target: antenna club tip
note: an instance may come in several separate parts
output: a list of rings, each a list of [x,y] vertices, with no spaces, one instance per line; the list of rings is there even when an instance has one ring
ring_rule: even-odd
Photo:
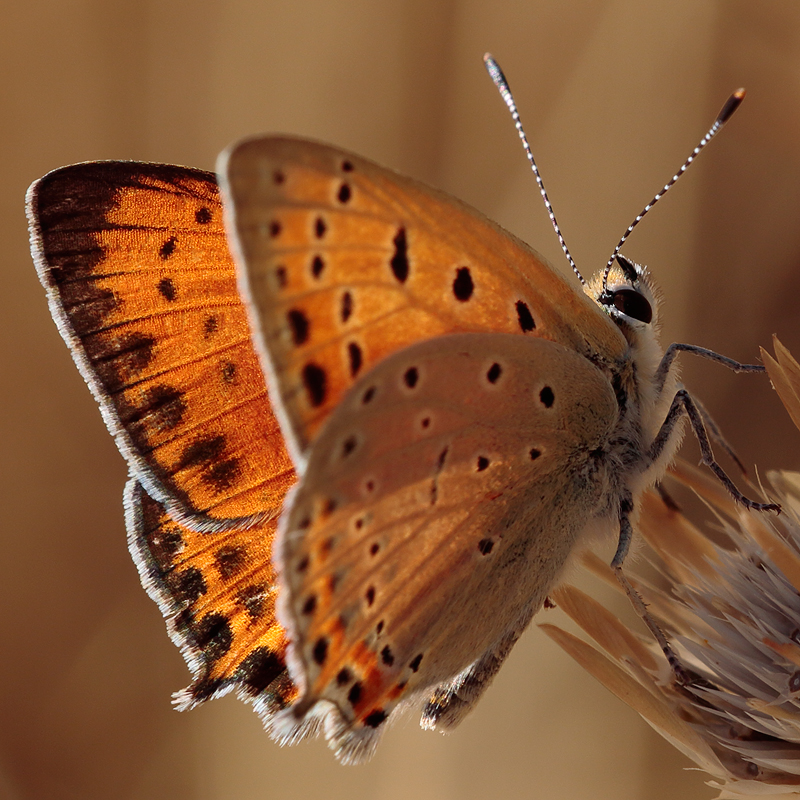
[[[727,122],[727,121],[737,109],[743,100],[746,94],[746,90],[743,88],[739,88],[731,94],[719,114],[717,119],[720,124]]]
[[[484,54],[484,64],[493,82],[501,92],[509,93],[508,83],[502,70],[497,62],[489,52]]]

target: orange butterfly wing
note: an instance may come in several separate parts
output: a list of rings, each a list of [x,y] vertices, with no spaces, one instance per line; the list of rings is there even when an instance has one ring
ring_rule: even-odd
[[[119,162],[81,164],[51,172],[32,187],[29,197],[33,252],[40,277],[47,290],[52,313],[124,456],[149,493],[181,517],[235,518],[278,511],[294,475],[252,346],[223,227],[216,180],[211,174],[179,167]]]
[[[174,520],[160,503],[150,497],[135,478],[130,480],[125,493],[126,519],[130,549],[145,589],[162,611],[171,638],[181,650],[194,676],[193,685],[176,696],[178,708],[186,708],[234,688],[243,699],[253,701],[268,727],[270,714],[291,704],[298,694],[285,669],[286,636],[275,615],[275,574],[271,558],[276,521],[212,533],[195,531]]]
[[[158,604],[196,679],[181,701],[186,705],[236,685],[252,698],[267,688],[265,710],[290,702],[294,691],[284,669],[285,637],[274,615],[274,574],[271,557],[278,512],[294,476],[251,341],[222,224],[218,190],[213,174],[179,167],[122,162],[76,164],[50,173],[31,187],[28,200],[33,255],[56,322],[133,474],[126,501],[130,547],[146,588]]]
[[[304,139],[265,137],[243,141],[221,156],[219,170],[233,246],[242,270],[242,288],[271,390],[280,401],[278,411],[294,462],[302,467],[306,451],[326,419],[359,377],[388,355],[418,341],[453,332],[502,332],[535,336],[554,341],[586,357],[600,368],[621,361],[628,347],[617,327],[597,306],[525,244],[459,200],[337,148]]]

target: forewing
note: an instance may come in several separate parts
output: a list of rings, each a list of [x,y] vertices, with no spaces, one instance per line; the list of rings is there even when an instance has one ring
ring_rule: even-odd
[[[168,630],[192,669],[194,683],[178,698],[184,707],[234,688],[254,702],[268,723],[271,713],[291,703],[297,693],[285,670],[285,633],[275,617],[275,576],[271,558],[278,511],[295,476],[267,396],[262,370],[253,346],[222,224],[218,191],[213,174],[178,167],[128,162],[104,162],[73,165],[50,173],[31,187],[27,201],[33,253],[53,316],[134,475],[125,494],[130,548],[144,585],[166,618]]]
[[[370,754],[380,727],[397,704],[450,681],[508,636],[543,602],[590,514],[596,513],[604,482],[597,473],[600,453],[616,421],[617,407],[612,387],[600,371],[572,351],[549,341],[508,334],[455,334],[412,346],[388,358],[356,384],[330,418],[315,442],[306,471],[282,517],[276,553],[280,586],[279,617],[289,631],[289,664],[300,691],[295,717],[324,700],[334,705],[325,723],[328,735],[343,760],[359,760]]]
[[[129,162],[97,162],[64,167],[45,176],[28,190],[28,207],[32,250],[40,279],[47,291],[51,311],[77,365],[93,391],[108,426],[132,470],[151,495],[181,518],[225,519],[277,513],[294,474],[269,402],[261,367],[253,348],[222,223],[218,189],[213,174],[180,167]]]
[[[241,281],[264,364],[276,398],[293,458],[301,467],[310,442],[356,380],[387,355],[419,341],[456,331],[508,332],[555,341],[601,364],[618,361],[626,348],[622,335],[597,306],[524,244],[474,210],[450,196],[333,147],[296,138],[268,137],[245,141],[222,156],[219,167],[228,227],[241,269]]]

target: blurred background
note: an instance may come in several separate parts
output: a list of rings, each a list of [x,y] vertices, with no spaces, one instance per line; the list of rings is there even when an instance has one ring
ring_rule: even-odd
[[[191,0],[33,0],[7,5],[0,30],[0,141],[5,154],[0,194],[3,249],[0,386],[2,528],[0,532],[0,798],[250,799],[255,798],[524,798],[707,798],[715,794],[676,752],[532,627],[472,716],[449,738],[422,732],[412,718],[388,731],[373,763],[342,768],[320,741],[280,750],[262,731],[257,715],[230,696],[183,715],[171,710],[170,694],[188,683],[188,673],[139,581],[126,549],[121,500],[125,468],[50,318],[28,254],[23,199],[28,183],[57,166],[91,159],[141,159],[213,169],[218,150],[243,135],[272,130],[314,137],[348,148],[455,194],[518,234],[560,267],[564,263],[507,112],[482,67],[483,51],[494,52],[509,79],[568,244],[584,274],[599,268],[632,218],[688,155],[733,89],[746,85],[749,96],[731,124],[625,246],[628,257],[650,265],[665,294],[663,341],[690,341],[751,362],[775,332],[800,356],[800,5],[779,0],[676,0],[642,3],[631,0]],[[800,468],[798,437],[764,376],[739,376],[683,356],[685,381],[711,411],[748,466]]]

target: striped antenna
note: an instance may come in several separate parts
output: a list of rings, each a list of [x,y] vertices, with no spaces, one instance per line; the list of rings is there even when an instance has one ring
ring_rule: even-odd
[[[637,225],[650,210],[680,178],[701,151],[716,135],[740,105],[745,95],[745,90],[741,88],[731,94],[722,108],[714,123],[680,168],[673,176],[642,210],[628,227],[611,254],[604,271],[602,283],[603,293],[607,292],[607,279],[611,268],[622,246]]]
[[[507,81],[500,67],[491,55],[487,53],[484,56],[484,62],[488,72],[509,110],[533,172],[548,214],[562,249],[571,267],[584,287],[586,282],[577,267],[568,249],[558,224],[529,144],[521,123],[518,111]]]

